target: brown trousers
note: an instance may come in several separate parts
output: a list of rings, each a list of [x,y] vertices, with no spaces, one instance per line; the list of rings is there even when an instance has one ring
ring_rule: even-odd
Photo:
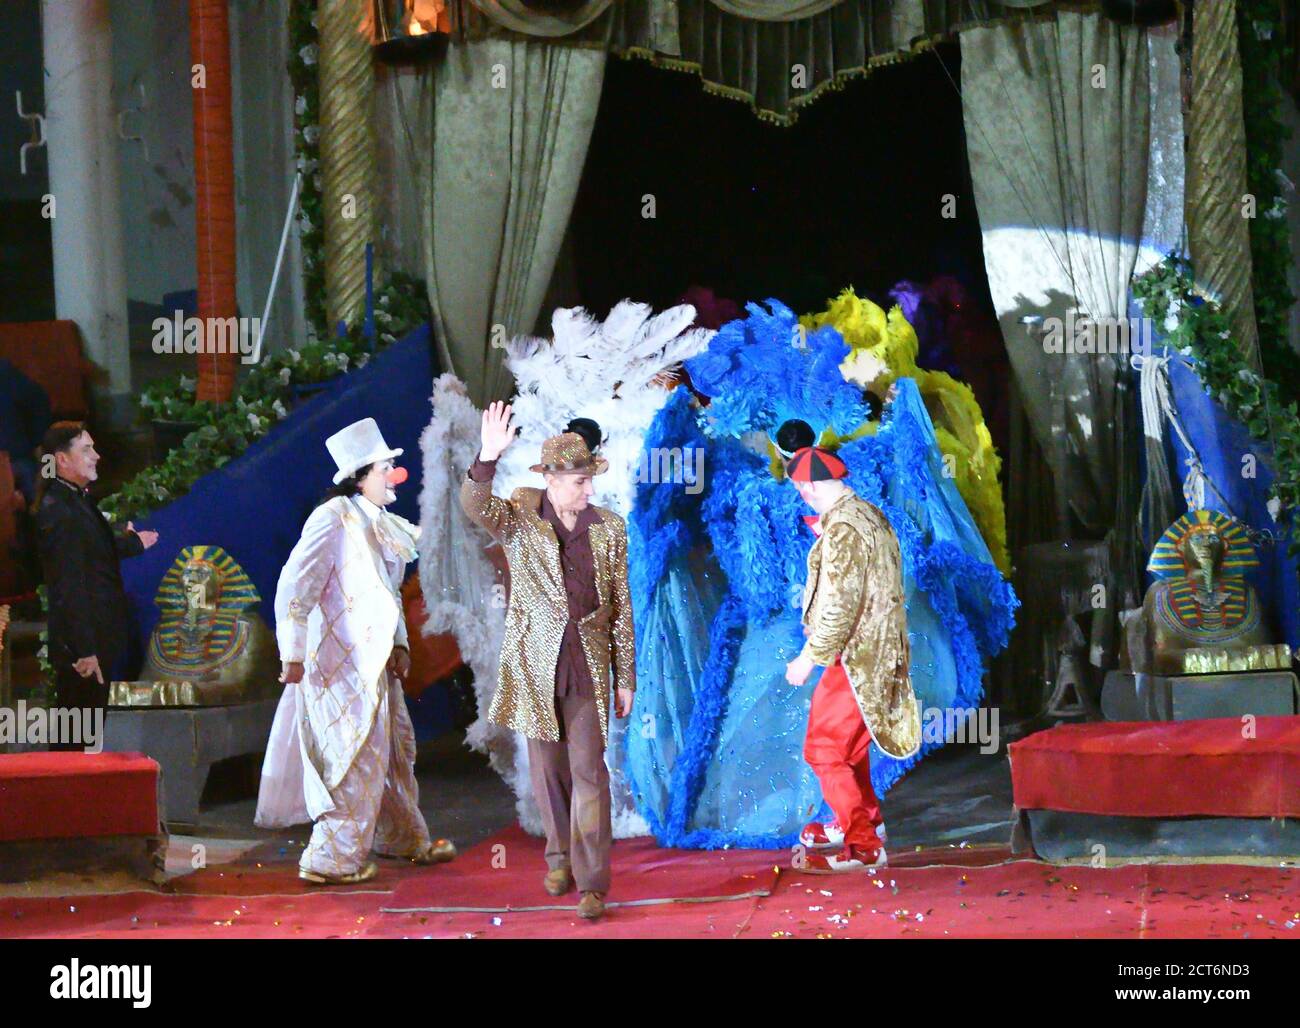
[[[609,777],[604,758],[604,747],[595,697],[587,690],[554,699],[562,738],[557,743],[529,738],[528,747],[531,781],[547,840],[545,859],[550,870],[571,866],[578,891],[608,892],[610,878],[610,851],[612,836]]]

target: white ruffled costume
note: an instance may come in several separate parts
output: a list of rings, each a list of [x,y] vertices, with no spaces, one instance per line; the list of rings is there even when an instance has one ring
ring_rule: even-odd
[[[609,471],[593,478],[593,502],[626,518],[632,509],[646,431],[671,394],[651,380],[707,348],[714,331],[690,328],[696,314],[692,305],[679,305],[655,315],[649,305],[626,300],[616,305],[603,323],[581,308],[559,308],[552,315],[553,340],[519,336],[507,344],[505,361],[519,389],[511,404],[519,435],[498,461],[492,491],[507,498],[518,486],[542,486],[541,476],[528,468],[537,462],[543,440],[562,431],[573,417],[593,418],[607,435],[599,453],[609,461]],[[479,717],[466,734],[471,747],[488,752],[492,765],[514,790],[520,825],[538,836],[543,830],[531,789],[525,740],[487,721],[504,629],[505,598],[494,588],[495,572],[482,550],[490,540],[463,515],[457,498],[461,479],[479,451],[481,414],[466,397],[463,385],[451,374],[436,379],[432,397],[433,419],[422,436],[424,486],[421,495],[421,586],[429,616],[423,630],[428,633],[453,633],[474,675]],[[621,766],[626,721],[613,720],[605,756],[610,769],[614,837],[625,838],[649,834],[649,827],[634,807]]]
[[[429,832],[419,809],[414,771],[415,741],[400,681],[385,669],[394,646],[408,642],[399,590],[407,563],[415,556],[420,528],[358,496],[328,500],[313,511],[279,578],[275,599],[276,633],[282,661],[305,663],[302,682],[286,685],[276,714],[264,762],[255,823],[267,828],[315,821],[312,837],[299,862],[302,869],[330,876],[350,875],[366,865],[371,851],[394,856],[415,856],[429,844]]]

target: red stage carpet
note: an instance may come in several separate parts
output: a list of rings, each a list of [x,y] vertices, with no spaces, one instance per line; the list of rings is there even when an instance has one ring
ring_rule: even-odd
[[[613,848],[611,875],[616,887],[607,899],[612,903],[645,905],[677,901],[732,900],[769,893],[777,876],[775,865],[789,860],[785,852],[743,851],[687,851],[660,848],[651,837],[618,841]],[[490,843],[474,848],[446,867],[446,873],[435,878],[423,876],[407,880],[397,888],[386,910],[451,912],[457,909],[499,912],[529,908],[573,909],[578,894],[555,898],[543,892],[540,882],[545,871],[544,842],[515,827],[496,836]]]
[[[760,938],[1033,937],[1128,938],[1149,937],[1296,937],[1300,930],[1300,877],[1290,868],[1198,864],[1059,868],[1032,861],[1005,861],[1005,851],[995,848],[939,849],[899,854],[895,866],[873,875],[811,876],[788,867],[789,854],[757,851],[710,852],[659,850],[648,839],[618,842],[609,916],[595,924],[583,922],[568,908],[519,910],[518,906],[547,907],[557,902],[541,890],[541,844],[514,828],[472,848],[451,864],[423,868],[383,861],[378,880],[344,890],[308,890],[298,882],[292,859],[223,865],[174,880],[168,892],[134,891],[111,895],[0,899],[0,937],[35,937],[550,938]],[[517,909],[440,912],[449,906],[506,907]]]
[[[1260,717],[1247,729],[1239,718],[1163,722],[1112,722],[1060,725],[1010,745],[1014,801],[1019,810],[1040,809],[1089,814],[1152,817],[1222,816],[1227,817],[1300,817],[1300,717]]]

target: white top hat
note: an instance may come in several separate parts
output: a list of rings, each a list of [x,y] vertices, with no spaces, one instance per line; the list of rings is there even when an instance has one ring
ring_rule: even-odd
[[[388,447],[375,420],[371,418],[366,418],[352,424],[330,436],[326,441],[326,447],[339,468],[333,479],[334,484],[338,484],[364,466],[400,456],[404,452],[402,448],[393,449]]]

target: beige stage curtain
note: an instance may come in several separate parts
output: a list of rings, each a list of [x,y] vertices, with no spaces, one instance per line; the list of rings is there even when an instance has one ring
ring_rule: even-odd
[[[1055,476],[1057,493],[1085,534],[1100,538],[1115,521],[1121,470],[1117,465],[1117,375],[1123,356],[1045,353],[1042,319],[1065,319],[1070,308],[1097,318],[1127,318],[1129,284],[1141,242],[1147,189],[1150,122],[1148,37],[1144,30],[1116,24],[1096,14],[1059,11],[1053,17],[969,30],[961,35],[963,104],[968,153],[991,293],[1026,410]],[[1072,534],[1064,508],[1057,517],[1063,536]]]
[[[514,383],[502,363],[501,342],[517,334],[534,331],[574,202],[598,106],[605,61],[603,50],[516,38],[452,41],[442,62],[393,88],[414,95],[401,106],[409,129],[413,171],[419,186],[420,247],[441,362],[467,384],[472,399],[478,404],[510,396]]]
[[[712,5],[727,13],[738,17],[761,21],[792,21],[811,17],[839,4],[845,0],[709,0]]]
[[[542,15],[530,11],[521,0],[449,0],[454,32],[460,38],[483,38],[494,34],[517,33],[545,38],[563,37],[576,45],[600,47],[620,56],[645,59],[663,68],[698,74],[706,91],[747,103],[761,119],[791,125],[802,108],[826,92],[881,65],[906,60],[933,42],[970,26],[1032,16],[1043,0],[701,0],[589,0],[570,11]]]
[[[570,35],[589,25],[611,6],[612,0],[586,0],[572,9],[547,11],[531,8],[521,0],[462,0],[496,24],[513,32],[538,37],[557,37]]]

